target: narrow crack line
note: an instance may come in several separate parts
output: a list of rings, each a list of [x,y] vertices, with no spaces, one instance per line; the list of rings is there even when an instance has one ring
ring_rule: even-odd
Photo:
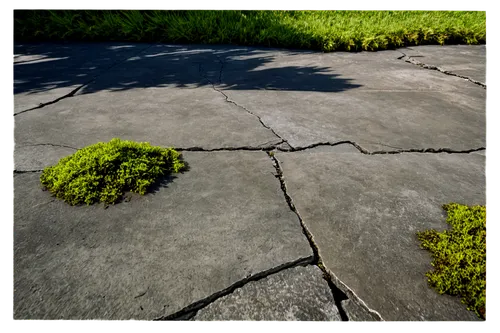
[[[71,147],[71,146],[57,144],[47,143],[41,143],[37,144],[29,144],[21,145],[15,148],[21,148],[35,146],[51,146],[58,147],[69,148],[75,150],[79,150],[80,148]]]
[[[196,147],[178,148],[174,148],[175,150],[180,151],[184,151],[207,152],[230,151],[271,151],[277,148],[277,145],[281,144],[283,142],[279,142],[279,143],[269,146],[265,147],[260,147],[265,144],[267,143],[265,143],[256,147],[249,146],[235,147],[209,148]]]
[[[44,170],[14,170],[13,173],[16,174],[33,173],[41,172]]]
[[[467,150],[455,150],[448,148],[432,148],[410,149],[405,149],[390,151],[376,151],[369,153],[370,155],[389,154],[412,153],[437,153],[460,154],[467,154],[480,151],[486,150],[486,148],[484,147],[478,147],[480,148],[476,148]]]
[[[286,201],[289,207],[295,214],[299,220],[304,234],[306,236],[314,255],[314,264],[318,266],[323,272],[323,276],[327,282],[330,288],[336,305],[340,314],[342,321],[350,321],[345,311],[342,306],[342,301],[349,298],[338,287],[334,285],[332,281],[328,277],[328,273],[325,269],[322,258],[319,253],[319,249],[312,234],[305,223],[288,192],[283,174],[283,170],[278,159],[277,159],[273,153],[268,152],[268,155],[273,162],[273,164],[276,170],[276,177],[279,181]]]
[[[273,128],[264,123],[261,117],[249,110],[243,106],[230,99],[229,98],[224,92],[216,87],[216,83],[215,85],[207,76],[203,74],[203,67],[201,63],[199,65],[199,72],[205,80],[206,79],[211,85],[213,87],[211,88],[224,96],[226,102],[230,103],[244,110],[248,113],[257,118],[263,127],[269,130],[277,137],[285,143],[286,143],[291,146],[288,142],[288,141],[278,134],[277,134]],[[220,70],[219,77],[219,85],[221,79],[223,67],[222,65]]]
[[[217,56],[218,59],[221,65],[219,73],[218,83],[216,84],[220,85],[222,81],[222,77],[224,65],[225,65],[224,60],[223,62],[219,56]]]
[[[467,80],[486,89],[486,84],[479,81],[473,79],[469,77],[454,73],[450,71],[445,70],[437,66],[425,64],[416,60],[411,56],[406,55],[404,52],[398,50],[398,52],[402,53],[402,56],[401,56],[396,59],[401,60],[403,60],[408,63],[419,66],[423,68],[432,70],[436,70],[447,75],[454,76]]]
[[[460,154],[466,154],[479,151],[486,150],[486,148],[484,147],[475,148],[467,150],[456,150],[449,148],[419,148],[399,149],[387,151],[382,150],[373,152],[369,151],[361,146],[355,142],[346,140],[347,141],[329,142],[320,142],[312,144],[307,146],[299,147],[292,147],[292,149],[288,149],[277,147],[278,151],[289,153],[302,151],[314,148],[320,146],[335,146],[343,144],[349,144],[355,147],[359,151],[364,154],[369,155],[396,154],[407,153],[437,153]],[[384,145],[390,147],[392,146]]]
[[[148,292],[149,288],[149,287],[146,289],[147,290],[134,297],[134,299],[135,299],[139,298],[143,296]]]
[[[232,293],[237,289],[242,287],[248,283],[253,281],[257,281],[284,270],[297,266],[304,266],[312,264],[314,258],[311,256],[302,258],[297,260],[287,263],[278,266],[249,276],[236,282],[230,286],[207,297],[191,304],[181,310],[169,315],[164,316],[154,319],[154,321],[162,321],[185,320],[193,317],[201,309],[220,298],[228,295]]]
[[[42,108],[49,105],[54,104],[60,101],[60,100],[72,97],[80,90],[87,85],[96,81],[96,79],[104,74],[113,68],[123,63],[129,59],[136,56],[141,53],[145,51],[153,46],[151,43],[150,45],[140,50],[140,51],[133,55],[115,63],[102,70],[101,72],[95,75],[90,79],[74,89],[69,93],[54,100],[46,103],[41,103],[37,106],[32,108],[15,113],[14,116],[16,116],[28,112]]]

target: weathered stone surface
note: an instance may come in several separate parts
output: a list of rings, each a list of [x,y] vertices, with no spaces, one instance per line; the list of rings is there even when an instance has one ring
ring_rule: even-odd
[[[428,286],[425,273],[432,269],[430,253],[421,249],[415,232],[430,229],[442,230],[448,227],[442,205],[451,202],[466,204],[485,204],[485,157],[478,154],[453,154],[409,153],[390,155],[369,155],[348,152],[286,153],[277,152],[276,157],[280,160],[289,194],[315,240],[326,267],[364,301],[368,307],[380,313],[384,320],[477,320],[475,313],[466,310],[459,298],[439,294]]]
[[[265,152],[227,152],[207,153],[185,152],[184,156],[190,167],[189,171],[169,179],[153,194],[132,197],[130,201],[117,204],[106,209],[101,205],[72,207],[40,189],[39,173],[16,174],[14,178],[14,318],[19,319],[152,319],[172,314],[193,303],[220,291],[249,276],[292,262],[312,257],[312,251],[295,214],[288,208],[278,182],[273,175],[275,171]]]
[[[330,289],[319,268],[315,266],[297,267],[287,269],[257,281],[250,282],[228,295],[218,299],[199,311],[193,320],[220,320],[225,321],[229,320],[278,321],[291,321],[295,320],[306,321],[340,321],[341,317],[336,306]]]
[[[370,312],[366,307],[360,305],[354,301],[350,299],[346,299],[341,302],[341,305],[347,316],[350,321],[380,321],[379,317]]]
[[[41,170],[49,166],[54,165],[62,158],[76,152],[76,149],[65,147],[46,145],[33,145],[31,146],[20,146],[15,148],[14,153],[14,165],[16,171],[28,171]]]

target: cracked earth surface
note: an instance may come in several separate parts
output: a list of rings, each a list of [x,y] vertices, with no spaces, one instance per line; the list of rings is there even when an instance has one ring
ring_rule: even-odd
[[[99,44],[27,44],[14,46],[15,149],[14,192],[14,318],[23,319],[254,320],[478,320],[457,298],[437,294],[427,286],[425,272],[431,269],[429,254],[419,248],[415,232],[432,228],[440,230],[447,228],[441,205],[451,201],[467,204],[485,204],[485,46],[427,46],[369,53],[333,53],[226,46],[103,43]],[[191,167],[189,171],[169,177],[150,194],[103,209],[102,205],[71,207],[39,189],[40,171],[84,146],[116,137],[177,148]]]

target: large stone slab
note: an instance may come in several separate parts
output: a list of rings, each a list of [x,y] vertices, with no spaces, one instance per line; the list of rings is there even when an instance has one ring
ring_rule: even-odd
[[[130,201],[117,204],[106,209],[101,205],[72,207],[40,189],[38,173],[23,173],[14,175],[14,318],[19,319],[154,319],[174,313],[191,304],[229,287],[240,280],[287,263],[306,262],[312,258],[312,251],[296,216],[287,206],[272,164],[264,152],[185,152],[184,156],[190,167],[189,171],[166,180],[153,194],[132,197]]]
[[[427,46],[409,47],[400,50],[419,63],[438,67],[446,71],[469,78],[482,83],[486,85],[486,45],[445,45],[441,46],[433,45],[425,45]]]
[[[14,44],[14,114],[55,100],[68,94],[108,68],[148,47],[148,44],[110,43],[27,43],[27,44]]]
[[[389,91],[385,92],[368,91],[347,91],[340,93],[319,93],[300,91],[294,92],[272,91],[223,91],[233,100],[261,117],[264,123],[270,126],[291,145],[296,148],[305,147],[321,142],[353,141],[369,151],[386,151],[406,149],[441,148],[448,148],[459,151],[475,149],[486,146],[485,89],[472,87],[474,94],[454,92]]]
[[[251,146],[256,147],[266,147],[280,142],[279,138],[274,135],[272,131],[263,127],[257,118],[234,104],[226,102],[224,96],[208,86],[196,89],[166,89],[160,88],[138,89],[116,92],[102,91],[90,94],[81,95],[66,99],[40,109],[21,114],[15,117],[15,138],[16,146],[35,144],[47,144],[64,145],[79,148],[101,141],[108,141],[115,137],[138,141],[147,141],[154,145],[173,146],[178,148],[199,147],[207,149]]]
[[[230,320],[277,321],[291,321],[295,320],[306,321],[341,321],[340,315],[327,282],[323,279],[321,270],[315,266],[300,266],[287,269],[257,281],[250,282],[228,295],[218,299],[199,311],[193,320],[213,320],[226,321]]]
[[[341,281],[365,302],[368,307],[378,312],[386,320],[477,320],[476,314],[467,310],[459,298],[439,294],[428,286],[425,273],[432,269],[430,254],[421,248],[415,232],[431,229],[442,230],[447,228],[445,212],[441,208],[444,203],[455,202],[471,205],[485,203],[485,156],[478,154],[453,154],[409,153],[390,155],[368,155],[344,150],[325,152],[315,152],[311,150],[306,152],[275,154],[281,163],[289,194],[311,233],[327,268]]]
[[[467,150],[485,146],[485,108],[486,90],[463,79],[419,67],[399,59],[402,53],[395,51],[348,53],[343,52],[324,54],[311,52],[287,51],[270,51],[265,57],[261,54],[229,55],[225,58],[225,63],[218,87],[232,100],[260,116],[262,120],[295,147],[302,147],[321,142],[354,141],[370,151],[431,148],[448,148],[456,150]]]

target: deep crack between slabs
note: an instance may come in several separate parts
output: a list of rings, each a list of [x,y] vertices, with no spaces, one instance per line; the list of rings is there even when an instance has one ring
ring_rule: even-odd
[[[249,146],[235,147],[213,148],[192,147],[182,148],[173,148],[179,151],[193,151],[206,152],[229,151],[263,151],[267,152],[275,150],[286,153],[300,152],[322,146],[335,146],[345,144],[349,144],[356,148],[361,153],[367,155],[401,154],[406,153],[437,153],[460,154],[466,154],[486,150],[486,148],[484,147],[475,148],[467,150],[456,150],[449,148],[418,148],[400,149],[385,151],[384,150],[371,152],[352,141],[324,142],[315,143],[307,146],[286,148],[279,147],[280,144],[288,143],[284,140],[273,145],[265,147],[255,146],[257,147]],[[392,146],[384,145],[390,147]]]
[[[406,55],[405,53],[399,50],[397,51],[403,54],[399,57],[396,59],[400,60],[404,60],[405,62],[413,64],[423,68],[432,70],[436,70],[447,75],[458,77],[469,81],[486,89],[486,84],[483,83],[479,81],[473,79],[469,77],[454,73],[443,69],[437,66],[425,64],[416,60],[411,56]]]
[[[295,214],[299,220],[304,234],[308,240],[309,244],[313,251],[314,257],[314,263],[323,273],[323,278],[327,281],[333,296],[336,305],[340,314],[342,321],[350,321],[345,311],[342,306],[342,301],[348,299],[347,295],[338,288],[332,281],[329,273],[325,270],[322,259],[319,253],[318,247],[314,241],[313,236],[307,227],[300,214],[294,204],[292,199],[288,193],[283,175],[283,171],[278,160],[273,153],[268,152],[268,155],[272,161],[277,173],[276,176],[280,182],[281,188],[288,206]]]
[[[309,257],[303,258],[287,263],[278,266],[249,276],[236,282],[230,286],[203,299],[193,303],[174,313],[154,319],[154,321],[171,321],[188,320],[195,316],[198,311],[217,300],[234,292],[236,289],[241,288],[250,282],[257,281],[284,270],[297,266],[305,266],[313,263],[314,258],[310,256]]]

